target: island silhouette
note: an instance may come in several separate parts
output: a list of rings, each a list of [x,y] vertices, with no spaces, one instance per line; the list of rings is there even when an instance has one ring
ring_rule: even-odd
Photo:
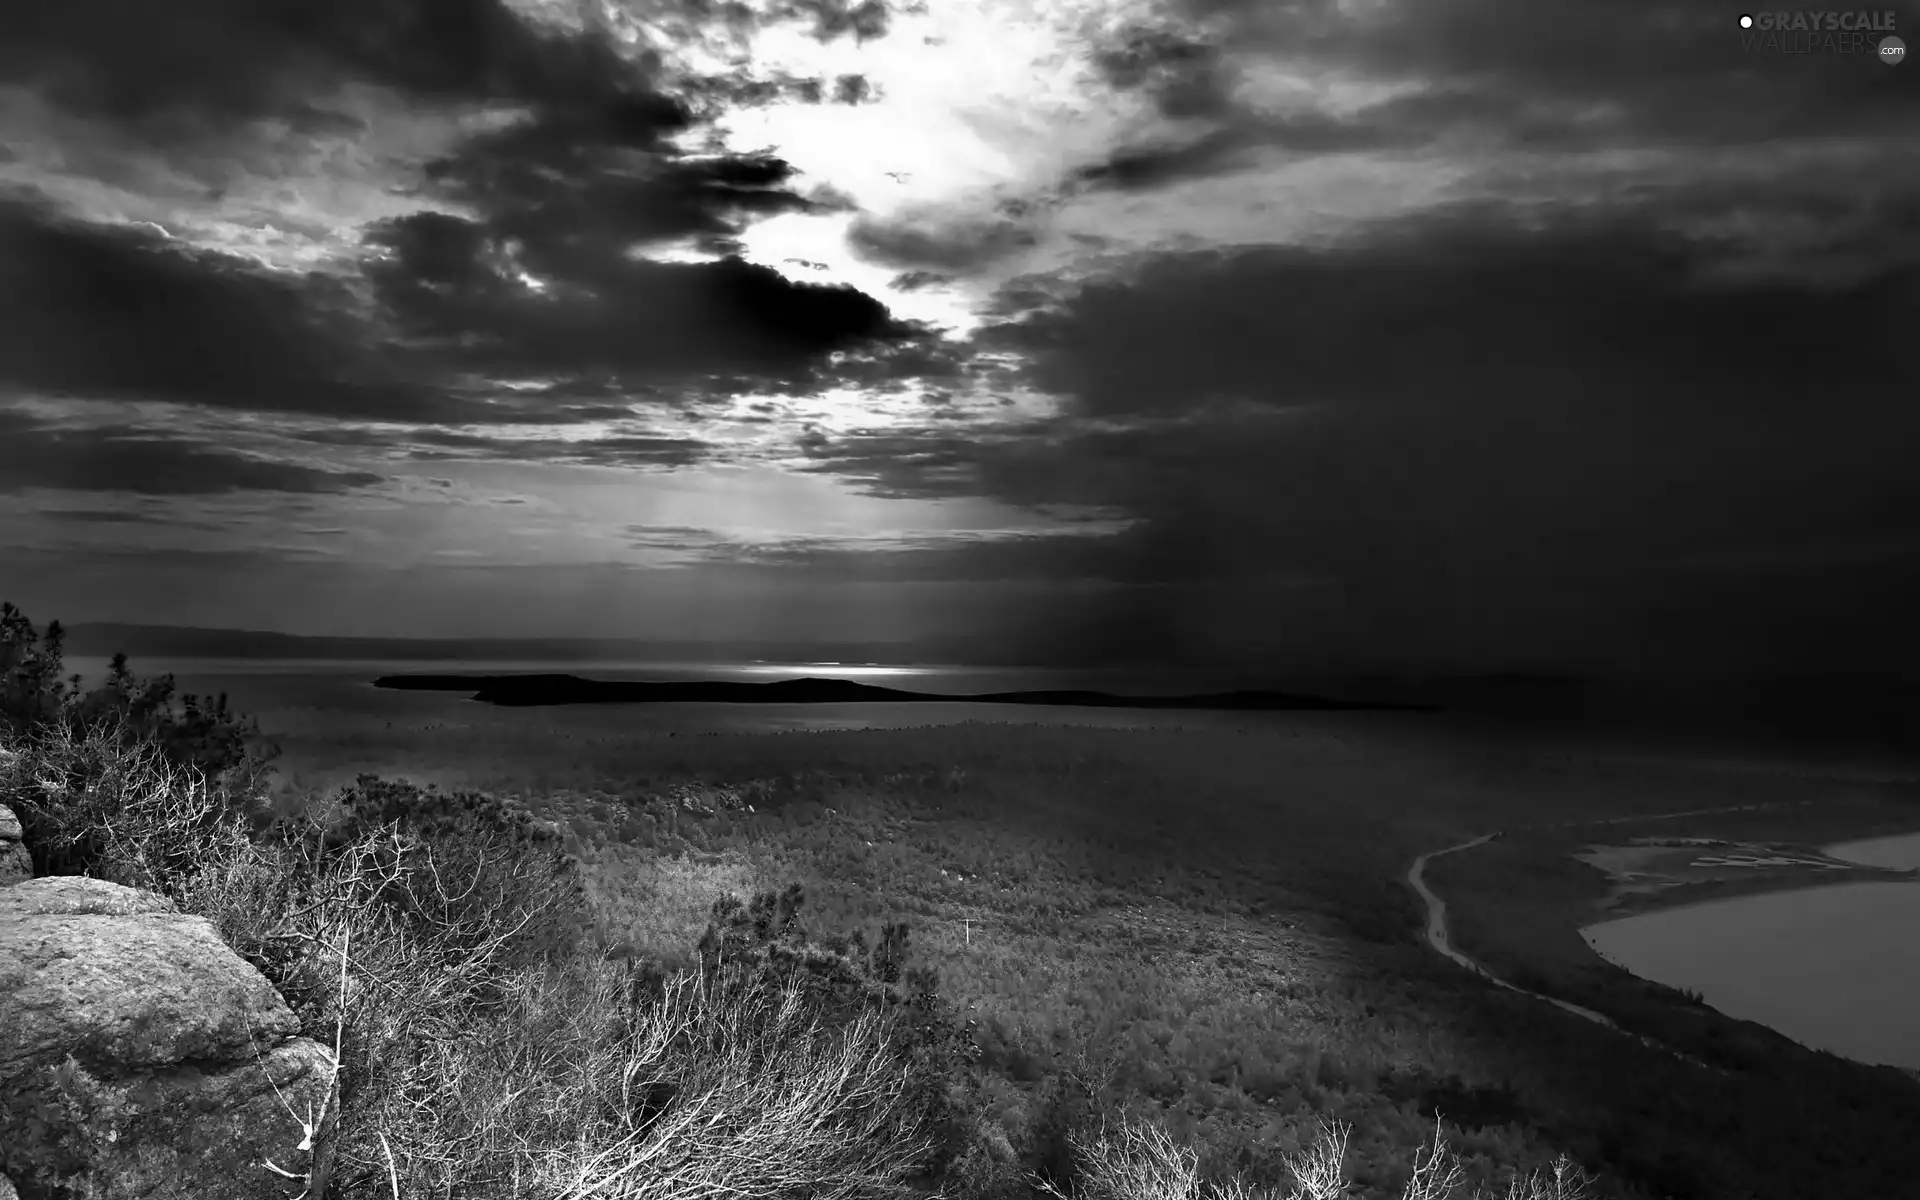
[[[1356,701],[1264,690],[1249,690],[1169,696],[1134,696],[1087,690],[1014,691],[955,695],[918,692],[831,678],[803,677],[763,683],[723,681],[661,682],[596,680],[569,674],[428,674],[385,675],[373,680],[376,687],[398,690],[470,691],[472,700],[501,706],[522,707],[579,704],[652,703],[813,704],[863,702],[954,702],[1149,709],[1254,711],[1305,710],[1437,711],[1433,706]]]

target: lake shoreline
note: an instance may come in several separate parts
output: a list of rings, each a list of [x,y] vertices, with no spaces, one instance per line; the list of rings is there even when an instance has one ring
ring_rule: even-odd
[[[1825,866],[1750,868],[1747,876],[1709,878],[1673,883],[1642,891],[1619,892],[1599,902],[1591,921],[1581,929],[1614,920],[1768,894],[1819,889],[1837,885],[1865,883],[1920,883],[1920,868],[1886,868],[1834,858],[1802,843],[1727,841],[1698,847],[1702,850],[1732,849],[1801,854],[1824,861]],[[1920,827],[1899,833],[1920,833]]]
[[[1900,1022],[1887,1023],[1887,997],[1909,993],[1912,964],[1886,957],[1884,935],[1899,937],[1904,921],[1887,930],[1882,905],[1904,903],[1910,913],[1920,895],[1920,864],[1915,862],[1920,830],[1908,830],[1821,847],[1689,840],[1678,849],[1701,856],[1695,861],[1723,865],[1755,852],[1779,857],[1749,861],[1790,863],[1803,869],[1771,870],[1750,881],[1716,878],[1639,893],[1607,905],[1608,918],[1580,927],[1580,935],[1595,954],[1637,978],[1678,989],[1731,1019],[1755,1022],[1801,1044],[1869,1066],[1891,1066],[1920,1081],[1920,1046],[1899,1036]],[[1870,957],[1878,989],[1863,987],[1846,1008],[1825,1008],[1805,995],[1790,1001],[1791,987],[1763,984],[1781,961],[1826,964],[1789,973],[1790,977],[1852,979],[1864,986],[1862,952]],[[1713,969],[1700,966],[1706,950],[1742,943],[1749,949]],[[1795,934],[1779,923],[1783,920],[1826,921],[1826,933],[1809,926]],[[1864,857],[1842,857],[1828,851],[1846,848]],[[1851,940],[1874,928],[1863,947]]]
[[[1902,884],[1920,890],[1920,871],[1840,861],[1821,846],[1920,834],[1920,813],[1910,800],[1873,799],[1776,807],[1772,812],[1736,811],[1695,816],[1656,835],[1622,836],[1626,831],[1579,829],[1519,831],[1435,861],[1429,877],[1451,911],[1453,945],[1519,987],[1599,1012],[1631,1033],[1647,1036],[1715,1065],[1745,1072],[1771,1060],[1811,1061],[1821,1055],[1770,1026],[1720,1012],[1683,990],[1632,971],[1593,945],[1590,929],[1617,921],[1779,893],[1827,891],[1831,884]],[[1619,891],[1621,880],[1581,853],[1594,850],[1656,851],[1665,848],[1684,863],[1638,863],[1672,884],[1649,887],[1652,877],[1630,881],[1646,890]],[[1799,857],[1801,863],[1759,868],[1705,867],[1686,878],[1692,858],[1735,858],[1739,852]],[[1911,1083],[1920,1076],[1906,1068],[1841,1058],[1861,1071],[1892,1070]]]

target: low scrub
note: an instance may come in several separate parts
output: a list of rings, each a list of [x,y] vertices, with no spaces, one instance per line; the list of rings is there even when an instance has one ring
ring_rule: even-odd
[[[92,741],[61,735],[13,744],[5,755],[4,790],[15,799],[28,792],[41,829],[88,845],[92,874],[169,894],[184,910],[207,916],[292,1002],[308,1032],[335,1049],[336,1089],[323,1112],[294,1115],[309,1127],[312,1161],[269,1165],[306,1183],[309,1196],[403,1195],[676,1197],[714,1192],[859,1198],[900,1196],[952,1158],[954,1038],[940,1035],[930,975],[899,973],[904,931],[882,939],[884,954],[855,962],[851,940],[818,946],[797,932],[798,893],[718,904],[698,969],[674,973],[610,958],[586,942],[574,865],[544,832],[480,800],[367,778],[340,798],[333,821],[283,822],[257,837],[201,774],[104,733]],[[59,754],[91,754],[103,768],[83,792],[52,787]],[[777,910],[778,926],[751,919]]]
[[[1201,1177],[1198,1155],[1155,1124],[1125,1120],[1110,1132],[1104,1121],[1097,1132],[1077,1134],[1072,1139],[1080,1185],[1072,1194],[1048,1182],[1041,1189],[1057,1200],[1255,1200],[1280,1200],[1280,1194],[1252,1189],[1236,1175],[1224,1184],[1208,1185]],[[1311,1146],[1287,1162],[1293,1182],[1284,1200],[1339,1200],[1352,1194],[1353,1184],[1345,1168],[1348,1125],[1323,1121]],[[1437,1123],[1432,1143],[1422,1148],[1399,1200],[1468,1200],[1464,1192],[1465,1173]],[[1471,1200],[1588,1200],[1590,1182],[1584,1173],[1563,1156],[1545,1171],[1512,1180],[1503,1194],[1476,1189]]]
[[[74,733],[110,728],[126,743],[143,742],[171,762],[235,784],[241,794],[260,782],[279,749],[262,738],[257,723],[230,710],[225,694],[205,697],[179,691],[172,675],[142,678],[132,673],[125,654],[113,655],[105,679],[89,690],[80,676],[65,674],[63,628],[57,620],[40,629],[14,604],[0,602],[0,731],[16,739],[61,726]]]
[[[676,966],[610,951],[600,914],[561,833],[501,798],[363,775],[323,803],[286,813],[265,804],[259,754],[232,739],[251,729],[219,707],[174,708],[169,687],[144,690],[117,659],[113,686],[89,694],[59,682],[57,626],[41,639],[10,606],[5,611],[5,727],[0,730],[0,799],[20,813],[38,874],[83,873],[159,892],[208,919],[272,982],[333,1057],[333,1089],[320,1111],[292,1114],[307,1129],[303,1160],[267,1163],[310,1199],[375,1197],[552,1198],[903,1200],[921,1194],[1013,1200],[1038,1194],[1073,1200],[1327,1200],[1353,1191],[1345,1172],[1346,1126],[1326,1125],[1313,1148],[1292,1162],[1292,1192],[1260,1192],[1242,1180],[1203,1182],[1197,1152],[1154,1123],[1114,1119],[1111,1070],[1052,1084],[1052,1104],[1004,1127],[984,1114],[982,1046],[994,1040],[948,1007],[933,969],[913,962],[908,924],[890,920],[877,933],[810,930],[801,886],[715,902],[698,943]],[[1403,1200],[1461,1200],[1463,1173],[1435,1129]],[[1584,1181],[1563,1164],[1555,1176],[1514,1182],[1505,1200],[1577,1200]]]

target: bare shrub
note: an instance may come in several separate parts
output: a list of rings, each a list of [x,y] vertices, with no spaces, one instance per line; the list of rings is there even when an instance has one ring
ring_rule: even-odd
[[[1077,1160],[1077,1185],[1070,1194],[1051,1181],[1035,1178],[1038,1189],[1061,1200],[1277,1200],[1276,1194],[1260,1192],[1236,1174],[1224,1184],[1208,1187],[1201,1178],[1197,1153],[1151,1122],[1124,1121],[1111,1133],[1104,1121],[1097,1133],[1072,1138]],[[1312,1144],[1287,1162],[1294,1181],[1285,1200],[1338,1200],[1352,1192],[1345,1165],[1350,1127],[1338,1121],[1322,1121]],[[1465,1174],[1458,1157],[1447,1145],[1437,1120],[1433,1141],[1420,1149],[1400,1200],[1449,1200],[1465,1185]],[[1543,1174],[1539,1172],[1513,1181],[1502,1200],[1587,1200],[1588,1177],[1564,1155]],[[1474,1200],[1494,1200],[1483,1188],[1475,1193]]]

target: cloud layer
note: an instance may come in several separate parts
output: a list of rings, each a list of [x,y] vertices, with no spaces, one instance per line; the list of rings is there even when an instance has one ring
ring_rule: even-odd
[[[1911,332],[1920,313],[1920,170],[1907,150],[1920,90],[1868,54],[1773,55],[1743,43],[1730,13],[1657,0],[1242,3],[887,5],[877,0],[771,0],[749,5],[241,0],[75,0],[0,11],[0,491],[19,502],[0,543],[42,555],[69,539],[71,578],[246,579],[250,604],[324,560],[342,588],[418,624],[444,608],[455,569],[558,572],[620,633],[644,580],[712,600],[756,632],[855,595],[903,631],[966,628],[1018,650],[1324,669],[1920,670],[1920,488],[1907,457],[1920,438]]]

